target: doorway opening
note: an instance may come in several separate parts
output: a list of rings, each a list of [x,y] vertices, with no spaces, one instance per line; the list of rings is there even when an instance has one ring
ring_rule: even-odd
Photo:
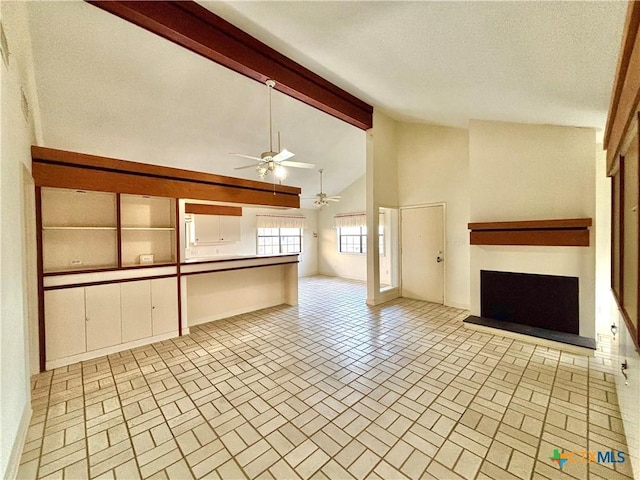
[[[379,285],[380,292],[387,292],[399,286],[399,265],[398,218],[399,214],[397,208],[393,208],[379,207],[379,229],[378,233],[379,245]]]

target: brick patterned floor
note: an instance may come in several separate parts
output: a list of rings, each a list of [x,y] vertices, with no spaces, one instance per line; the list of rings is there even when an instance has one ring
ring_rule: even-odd
[[[579,356],[463,328],[465,311],[403,298],[377,307],[365,306],[365,284],[326,277],[313,277],[300,280],[300,305],[275,307],[195,327],[189,335],[33,376],[33,416],[18,478],[94,478],[237,479],[244,478],[385,479],[629,479],[630,464],[566,463],[561,471],[549,458],[555,450],[627,450],[610,367],[604,358]]]

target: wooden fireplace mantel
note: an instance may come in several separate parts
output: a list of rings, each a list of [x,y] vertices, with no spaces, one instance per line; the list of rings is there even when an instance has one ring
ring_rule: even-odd
[[[494,222],[468,223],[468,227],[470,231],[470,245],[503,245],[526,246],[589,246],[589,228],[592,224],[592,218],[579,218],[577,219],[543,220]]]

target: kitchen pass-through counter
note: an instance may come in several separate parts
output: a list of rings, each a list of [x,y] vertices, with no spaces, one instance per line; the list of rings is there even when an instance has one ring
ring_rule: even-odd
[[[181,264],[181,305],[184,325],[188,327],[281,304],[296,305],[298,301],[298,254],[280,254],[276,255],[251,255],[191,258]]]

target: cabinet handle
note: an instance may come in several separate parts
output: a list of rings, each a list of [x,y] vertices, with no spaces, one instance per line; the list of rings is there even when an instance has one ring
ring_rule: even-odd
[[[152,309],[155,309],[157,307],[153,306],[152,305]]]
[[[90,320],[90,317],[86,317],[85,320],[87,322],[91,321]]]

